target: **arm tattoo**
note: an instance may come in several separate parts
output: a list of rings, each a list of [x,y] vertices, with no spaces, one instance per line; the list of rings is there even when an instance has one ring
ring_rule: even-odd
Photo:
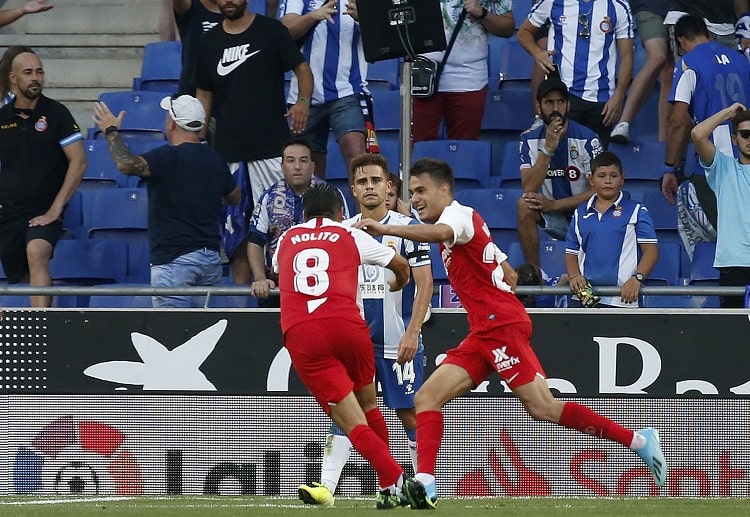
[[[106,137],[111,155],[118,169],[122,172],[129,175],[136,175],[142,177],[148,177],[150,174],[148,163],[140,156],[133,154],[123,141],[118,132],[114,131]]]

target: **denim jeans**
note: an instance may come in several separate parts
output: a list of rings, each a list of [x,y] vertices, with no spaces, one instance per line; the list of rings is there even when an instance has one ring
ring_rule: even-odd
[[[222,276],[222,268],[219,252],[207,248],[203,248],[179,256],[170,263],[151,266],[151,286],[156,287],[170,287],[207,286],[216,285]],[[152,303],[154,308],[178,308],[203,307],[205,303],[205,296],[152,296]]]

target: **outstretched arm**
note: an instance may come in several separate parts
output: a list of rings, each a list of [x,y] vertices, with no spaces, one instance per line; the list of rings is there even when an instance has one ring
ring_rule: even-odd
[[[93,119],[101,131],[105,132],[105,136],[109,149],[111,155],[118,169],[123,173],[129,175],[135,175],[146,178],[150,176],[150,170],[148,164],[144,158],[131,152],[120,136],[118,131],[113,131],[106,133],[107,128],[114,127],[120,129],[125,112],[121,111],[116,117],[104,102],[96,102],[94,105],[94,115]]]
[[[453,241],[454,236],[452,228],[445,224],[416,224],[400,226],[396,225],[386,225],[372,219],[364,219],[354,224],[354,227],[361,229],[374,236],[389,235],[400,237],[414,241],[429,242],[446,242]]]
[[[21,7],[13,9],[0,10],[0,27],[10,24],[27,14],[42,12],[52,9],[53,5],[46,4],[46,0],[30,0]]]

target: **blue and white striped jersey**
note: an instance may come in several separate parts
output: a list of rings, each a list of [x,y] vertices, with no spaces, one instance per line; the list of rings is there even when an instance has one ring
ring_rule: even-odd
[[[389,292],[388,280],[394,276],[390,270],[378,266],[361,265],[359,275],[360,292],[364,308],[365,319],[370,328],[376,356],[391,359],[397,359],[399,341],[410,321],[415,292],[415,286],[413,281],[398,292]],[[411,267],[431,267],[429,252],[429,244],[415,242],[397,237],[385,235],[377,238],[381,243],[393,248],[408,260]],[[384,224],[405,225],[421,223],[405,215],[389,210],[386,217],[379,222]],[[344,225],[352,225],[361,219],[361,213],[344,221]],[[423,349],[420,336],[419,350]]]
[[[562,81],[567,85],[571,94],[591,102],[605,102],[609,100],[615,88],[617,54],[616,47],[616,39],[633,38],[633,19],[627,0],[541,0],[532,7],[528,19],[534,27],[540,28],[550,19],[548,50],[554,50],[552,60],[558,67]]]
[[[312,100],[312,105],[318,105],[348,96],[366,91],[367,64],[364,54],[359,26],[351,16],[345,14],[345,1],[340,0],[336,14],[333,16],[334,24],[325,20],[317,23],[311,34],[305,35],[301,51],[313,71],[314,85]],[[279,18],[287,14],[303,15],[324,5],[324,0],[286,0],[281,3],[279,10]],[[296,77],[293,73],[287,102],[294,104],[298,98],[298,85]]]
[[[547,199],[561,199],[582,193],[590,188],[586,177],[591,170],[591,160],[602,151],[601,144],[597,135],[589,128],[568,119],[568,127],[565,137],[559,144],[554,156],[550,160],[547,176],[542,186],[542,192]],[[520,170],[531,168],[538,159],[540,149],[544,147],[546,140],[546,125],[542,125],[521,133],[520,153],[521,161]]]

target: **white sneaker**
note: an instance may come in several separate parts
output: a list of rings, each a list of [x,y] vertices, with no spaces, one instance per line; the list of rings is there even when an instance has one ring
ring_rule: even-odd
[[[610,135],[610,141],[614,143],[621,144],[627,144],[630,140],[629,130],[630,126],[628,122],[618,122],[613,129]]]

